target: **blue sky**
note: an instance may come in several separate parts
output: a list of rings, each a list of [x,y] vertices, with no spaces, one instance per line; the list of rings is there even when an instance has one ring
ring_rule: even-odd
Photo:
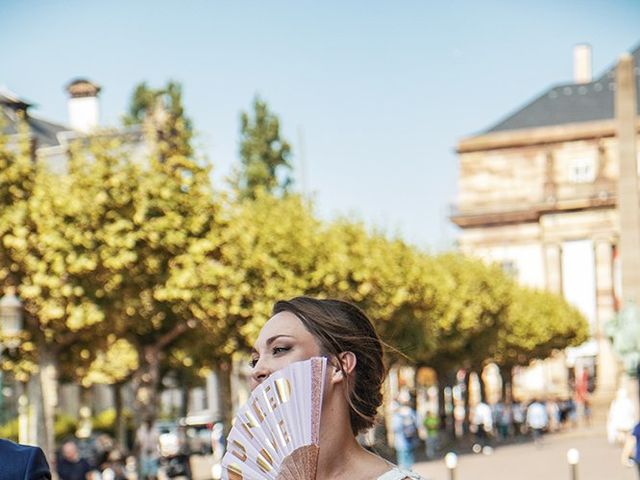
[[[314,197],[318,213],[326,218],[345,214],[399,235],[423,248],[435,250],[451,245],[457,235],[447,218],[456,193],[457,160],[454,150],[458,139],[487,128],[554,83],[572,81],[572,46],[583,41],[592,44],[594,75],[611,65],[619,55],[640,43],[640,2],[631,0],[510,2],[504,1],[275,1],[113,1],[105,2],[0,0],[0,84],[38,105],[35,113],[48,119],[67,122],[65,84],[74,77],[86,77],[102,85],[101,103],[103,124],[114,125],[125,110],[134,84],[144,80],[157,87],[172,79],[183,82],[186,106],[198,133],[198,142],[214,166],[214,179],[219,186],[236,161],[240,110],[248,109],[255,94],[260,94],[281,118],[284,135],[292,143],[298,186]]]

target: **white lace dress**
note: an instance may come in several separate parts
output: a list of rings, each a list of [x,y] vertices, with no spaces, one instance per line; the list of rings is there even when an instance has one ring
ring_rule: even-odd
[[[411,471],[405,470],[398,467],[393,467],[393,468],[380,476],[377,480],[403,480],[407,479],[416,480],[426,480],[416,473]]]

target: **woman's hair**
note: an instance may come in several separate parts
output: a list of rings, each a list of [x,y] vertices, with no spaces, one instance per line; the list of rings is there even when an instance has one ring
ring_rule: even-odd
[[[356,365],[352,376],[347,375],[340,361],[336,365],[342,372],[347,383],[348,401],[350,408],[350,424],[354,435],[369,428],[374,424],[378,407],[382,404],[382,394],[381,389],[386,373],[384,364],[382,343],[368,317],[356,306],[344,301],[328,299],[324,300],[301,296],[287,301],[279,301],[274,305],[273,314],[289,312],[295,315],[318,341],[323,354],[339,359],[339,353],[352,352],[356,358]]]

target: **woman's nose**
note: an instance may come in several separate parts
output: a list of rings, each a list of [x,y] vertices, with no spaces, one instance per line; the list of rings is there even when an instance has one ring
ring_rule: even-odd
[[[261,383],[272,373],[270,369],[265,360],[259,359],[255,365],[252,372],[251,376],[255,386],[259,385]]]

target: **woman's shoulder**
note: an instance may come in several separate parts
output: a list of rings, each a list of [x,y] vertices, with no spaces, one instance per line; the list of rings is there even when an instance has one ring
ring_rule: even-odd
[[[377,480],[426,480],[416,473],[412,471],[402,469],[394,466],[394,467],[377,478]]]

